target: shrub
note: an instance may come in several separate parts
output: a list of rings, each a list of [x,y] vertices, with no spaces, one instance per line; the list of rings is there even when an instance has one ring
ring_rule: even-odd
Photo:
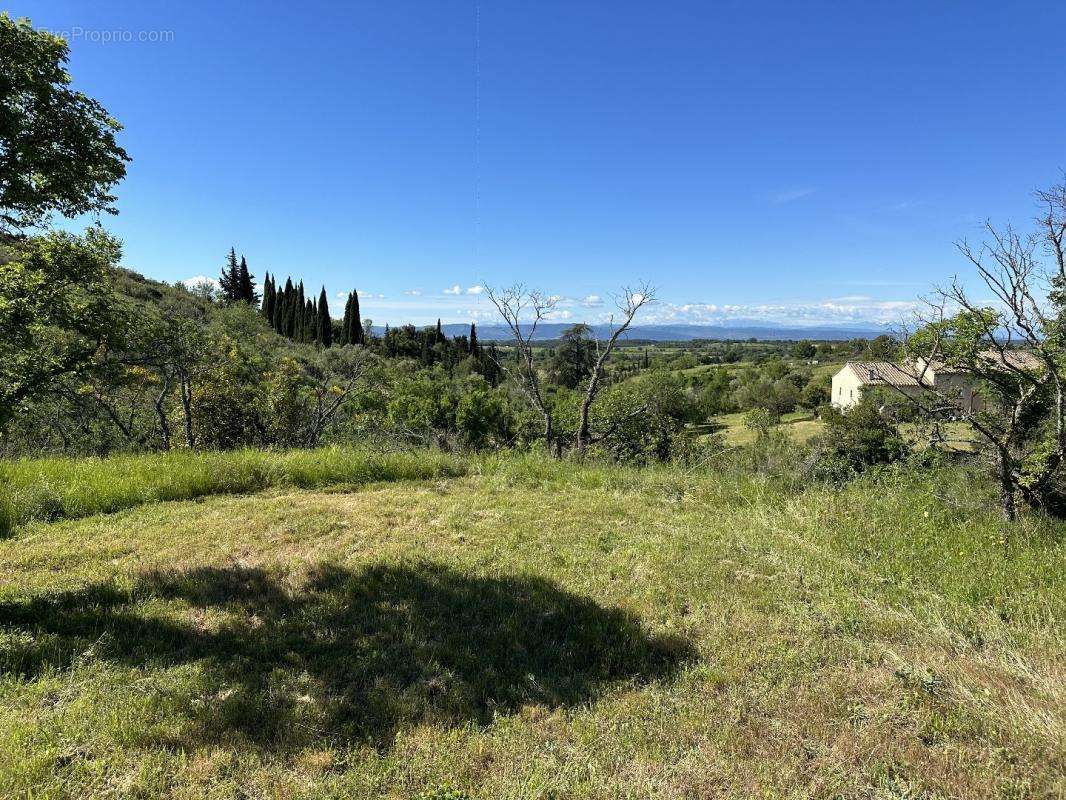
[[[865,401],[844,412],[834,408],[827,408],[823,418],[827,430],[815,443],[811,468],[814,477],[836,483],[842,483],[874,466],[899,461],[908,454],[907,445],[895,426],[883,417],[872,403]]]

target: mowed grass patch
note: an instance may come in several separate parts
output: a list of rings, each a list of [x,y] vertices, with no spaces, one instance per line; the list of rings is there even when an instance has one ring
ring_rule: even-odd
[[[207,453],[182,450],[161,453],[100,458],[55,458],[0,461],[0,536],[11,534],[14,528],[33,520],[47,521],[106,513],[160,500],[185,500],[216,494],[246,493],[274,487],[322,488],[328,486],[351,486],[386,480],[420,479],[463,474],[465,463],[441,453],[375,453],[338,447],[306,451],[275,452],[252,450]]]
[[[149,505],[111,516],[28,526],[0,549],[0,796],[303,797],[433,797],[450,786],[472,798],[759,797],[1048,797],[1063,789],[1063,547],[1060,528],[1035,519],[1006,530],[988,509],[986,489],[964,471],[915,476],[895,472],[836,491],[786,495],[758,478],[693,474],[670,467],[635,471],[514,457],[474,461],[466,477],[410,483],[378,483],[353,494],[292,490]]]

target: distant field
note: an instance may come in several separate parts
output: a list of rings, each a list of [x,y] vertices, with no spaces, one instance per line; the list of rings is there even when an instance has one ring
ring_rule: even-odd
[[[797,443],[804,443],[824,431],[824,424],[815,419],[813,413],[800,411],[783,415],[777,429],[786,431]],[[737,445],[749,444],[754,441],[755,433],[744,425],[745,412],[715,416],[713,421],[728,444]]]
[[[1005,539],[986,486],[966,472],[886,476],[879,482],[786,495],[765,479],[662,468],[639,472],[514,457],[471,461],[464,476],[405,481],[399,471],[343,494],[283,486],[257,493],[144,504],[109,515],[22,526],[0,544],[0,797],[541,798],[1009,798],[1062,796],[1066,771],[1066,540],[1063,527],[1028,519]]]
[[[822,362],[813,365],[806,361],[785,358],[785,362],[796,368],[809,368],[813,376],[832,376],[843,366],[843,362]],[[678,375],[695,375],[719,369],[740,368],[751,365],[748,361],[739,361],[727,364],[706,364],[673,371]]]

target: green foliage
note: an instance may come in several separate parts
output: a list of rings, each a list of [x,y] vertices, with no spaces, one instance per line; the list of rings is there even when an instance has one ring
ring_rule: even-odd
[[[813,472],[817,477],[834,482],[844,482],[872,467],[899,461],[907,455],[908,447],[895,425],[881,415],[877,407],[865,399],[845,412],[835,408],[828,408],[823,417],[827,430],[816,445],[816,459]]]
[[[698,403],[693,393],[686,390],[681,380],[666,373],[651,373],[606,388],[593,407],[590,421],[592,434],[597,443],[592,451],[607,454],[612,460],[641,464],[653,461],[665,462],[677,458],[686,458],[693,442],[685,429],[687,425],[702,419]]]
[[[477,374],[451,378],[440,368],[397,378],[390,392],[386,408],[388,421],[400,433],[442,446],[462,446],[478,449],[504,446],[513,442],[517,431],[518,417],[506,392],[492,387]]]
[[[771,431],[780,421],[780,416],[774,413],[770,409],[757,407],[750,410],[744,415],[744,424],[747,429],[753,431],[757,441],[764,439],[769,437]]]
[[[706,418],[733,411],[737,408],[732,396],[732,378],[730,372],[724,368],[717,368],[710,372],[708,378],[700,384],[698,400],[701,413]]]
[[[116,142],[115,134],[122,128],[98,102],[70,88],[71,78],[65,68],[70,50],[64,38],[32,27],[27,19],[15,21],[5,12],[0,14],[0,205],[0,233],[10,233],[41,224],[53,212],[69,217],[92,212],[113,211],[111,188],[124,177],[127,154]]]
[[[866,343],[866,355],[870,360],[893,361],[897,360],[899,356],[901,348],[901,342],[896,338],[885,334],[878,336]]]
[[[552,380],[559,385],[572,390],[587,381],[596,359],[596,347],[591,327],[583,323],[570,326],[563,332],[552,356],[550,370]]]
[[[832,379],[831,375],[824,375],[820,377],[812,375],[805,386],[801,389],[797,398],[797,404],[801,407],[808,409],[817,409],[830,403],[831,385]]]
[[[266,442],[259,411],[264,402],[265,388],[262,380],[266,365],[262,354],[241,338],[223,333],[214,343],[192,391],[193,425],[197,446],[209,449],[227,449]]]
[[[55,232],[18,241],[4,248],[0,258],[0,433],[22,403],[48,392],[58,378],[88,371],[109,347],[120,346],[128,327],[128,314],[112,291],[112,268],[120,258],[119,242],[99,229],[90,228],[84,236]]]

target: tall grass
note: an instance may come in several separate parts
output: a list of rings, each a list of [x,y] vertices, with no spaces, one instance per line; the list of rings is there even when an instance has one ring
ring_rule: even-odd
[[[101,458],[53,458],[0,462],[0,536],[10,535],[18,526],[33,521],[46,521],[106,513],[160,500],[184,500],[208,495],[252,492],[274,487],[315,488],[366,484],[370,482],[457,476],[466,474],[466,462],[442,453],[430,452],[381,454],[346,448],[328,448],[308,451],[273,452],[258,450],[203,453],[186,451]]]

